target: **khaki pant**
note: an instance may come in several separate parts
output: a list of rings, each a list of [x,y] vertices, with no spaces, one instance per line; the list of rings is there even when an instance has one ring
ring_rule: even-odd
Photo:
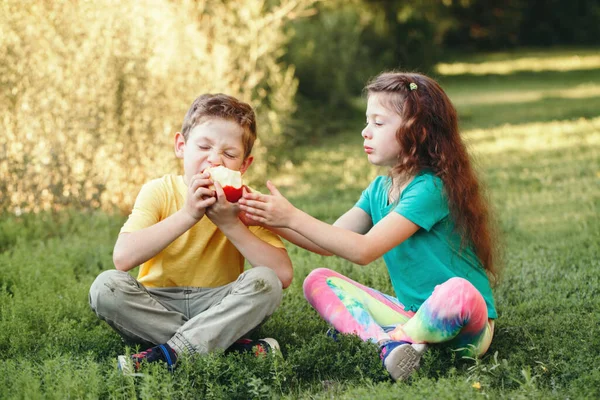
[[[265,267],[256,267],[243,272],[235,282],[216,288],[180,287],[168,288],[146,288],[128,273],[116,270],[103,271],[96,279],[90,289],[89,299],[91,307],[98,316],[106,322],[127,340],[137,343],[154,345],[167,343],[178,353],[207,353],[215,349],[225,349],[266,320],[280,304],[282,297],[282,285],[273,270]]]

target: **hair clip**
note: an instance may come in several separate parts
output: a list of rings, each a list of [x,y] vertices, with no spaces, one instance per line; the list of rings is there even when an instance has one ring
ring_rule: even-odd
[[[418,87],[416,83],[411,82],[409,85],[410,90],[412,91],[417,90]]]

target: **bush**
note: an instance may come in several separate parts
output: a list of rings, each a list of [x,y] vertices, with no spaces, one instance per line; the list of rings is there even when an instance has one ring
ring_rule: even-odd
[[[281,0],[270,6],[259,0],[234,2],[200,1],[195,2],[158,0],[148,7],[134,0],[86,2],[59,1],[47,2],[7,0],[0,7],[0,130],[0,152],[7,155],[0,160],[0,209],[17,213],[69,206],[84,208],[111,207],[129,208],[143,182],[169,172],[178,172],[178,165],[172,153],[172,136],[179,128],[189,105],[200,93],[224,91],[252,104],[256,109],[259,120],[259,139],[255,153],[259,162],[252,168],[256,176],[264,175],[267,168],[265,150],[279,142],[285,122],[293,110],[297,83],[291,67],[282,66],[279,59],[287,39],[282,27],[292,14],[307,8],[313,0]]]
[[[353,104],[361,92],[367,80],[384,70],[396,69],[428,71],[439,56],[438,45],[446,25],[440,12],[443,8],[429,2],[409,3],[402,1],[332,0],[317,4],[315,14],[308,18],[296,20],[288,26],[291,37],[284,59],[296,68],[296,74],[299,80],[297,101],[298,109],[287,133],[288,143],[310,143],[348,128],[351,123],[354,130],[364,119],[364,110],[356,110]]]

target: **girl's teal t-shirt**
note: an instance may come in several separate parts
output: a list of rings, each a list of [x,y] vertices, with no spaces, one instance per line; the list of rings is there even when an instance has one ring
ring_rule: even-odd
[[[461,249],[461,237],[454,229],[454,224],[450,215],[442,180],[429,172],[422,172],[415,177],[402,192],[398,203],[388,204],[388,191],[391,181],[390,177],[382,176],[377,177],[362,194],[356,205],[370,215],[374,226],[392,211],[396,212],[422,228],[402,243],[386,253],[383,257],[388,269],[392,284],[398,299],[408,310],[416,312],[421,305],[432,293],[435,287],[453,277],[460,277],[468,280],[477,288],[484,298],[487,305],[489,318],[498,318],[488,276],[470,245]]]

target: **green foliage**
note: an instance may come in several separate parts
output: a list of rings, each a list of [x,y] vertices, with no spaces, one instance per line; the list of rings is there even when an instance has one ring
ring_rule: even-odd
[[[336,257],[325,258],[288,246],[295,270],[293,283],[285,292],[281,307],[253,336],[278,338],[283,355],[265,358],[221,353],[182,359],[174,375],[158,364],[149,366],[141,377],[123,377],[116,368],[116,355],[132,352],[106,324],[98,320],[87,304],[88,287],[100,271],[112,268],[112,249],[123,217],[99,212],[65,211],[64,212],[0,216],[0,398],[39,398],[205,398],[376,399],[591,398],[600,397],[600,370],[598,366],[600,331],[596,316],[600,313],[599,279],[600,225],[597,217],[600,206],[600,113],[577,118],[582,94],[589,104],[596,104],[597,71],[564,72],[560,82],[550,73],[483,76],[466,75],[444,76],[442,82],[457,106],[465,128],[464,132],[489,190],[503,232],[506,264],[503,279],[495,292],[499,314],[494,339],[486,356],[467,359],[443,346],[432,347],[423,357],[420,370],[406,382],[392,384],[382,369],[375,346],[345,335],[337,343],[326,336],[327,325],[304,300],[301,282],[315,267],[328,267],[384,292],[393,293],[382,261],[361,268]],[[353,130],[323,141],[321,146],[294,149],[296,162],[287,164],[273,177],[280,190],[298,206],[330,222],[355,203],[362,189],[379,171],[368,165],[361,150],[360,123]],[[561,109],[545,107],[544,96],[549,93],[560,98]],[[536,109],[535,118],[520,110]],[[472,117],[464,122],[466,112]]]
[[[444,44],[454,48],[486,50],[494,50],[524,46],[588,45],[595,45],[600,31],[600,5],[595,0],[576,0],[568,2],[557,0],[539,2],[518,0],[447,0],[442,3],[453,22],[445,35]]]
[[[179,130],[186,111],[194,99],[202,93],[225,92],[253,105],[258,115],[259,139],[254,150],[258,160],[253,169],[256,178],[265,176],[268,160],[265,149],[279,146],[286,122],[295,108],[294,96],[297,84],[293,68],[279,62],[288,38],[282,27],[294,14],[305,11],[314,0],[280,0],[270,5],[261,0],[247,0],[234,2],[156,0],[150,8],[135,0],[84,2],[61,0],[47,2],[8,0],[0,4],[0,118],[0,150],[0,210],[18,213],[70,207],[87,208],[129,208],[139,187],[149,179],[181,170],[173,152],[173,135]]]
[[[596,45],[600,34],[600,5],[597,1],[583,0],[578,0],[570,2],[563,2],[559,0],[552,0],[541,3],[535,2],[523,2],[526,6],[523,11],[522,21],[519,32],[521,39],[520,44],[539,46],[555,46],[559,44],[582,45]]]
[[[371,55],[370,50],[362,41],[366,23],[359,7],[359,2],[331,1],[317,4],[314,16],[294,21],[288,27],[291,37],[285,59],[296,68],[296,75],[299,79],[299,94],[308,99],[317,100],[322,106],[331,107],[346,105],[362,88],[365,77],[376,72],[379,66],[367,60]]]
[[[334,132],[346,130],[356,119],[359,114],[353,106],[354,99],[362,90],[367,80],[383,70],[395,69],[429,71],[441,54],[439,44],[443,30],[447,24],[442,9],[433,1],[418,2],[351,0],[332,0],[316,4],[314,16],[294,21],[288,27],[291,37],[284,60],[295,66],[299,81],[297,101],[298,107],[286,136],[286,143],[306,144],[329,136]],[[289,151],[285,156],[290,157]]]

